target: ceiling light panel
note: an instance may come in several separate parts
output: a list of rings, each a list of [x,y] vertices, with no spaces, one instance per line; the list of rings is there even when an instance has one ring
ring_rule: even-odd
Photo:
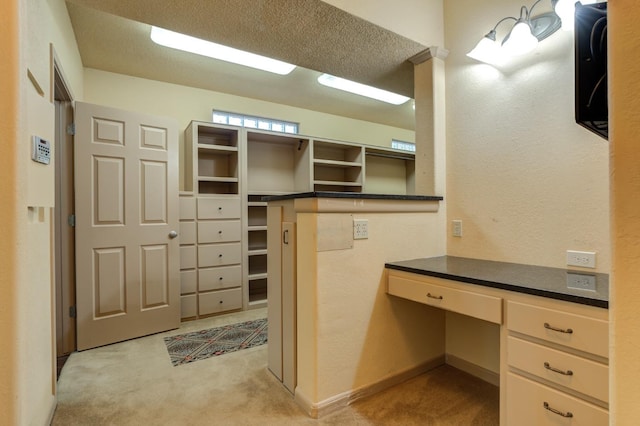
[[[152,26],[150,37],[156,43],[163,46],[180,50],[249,67],[282,75],[286,75],[293,71],[297,66],[291,64],[270,58],[200,39],[183,34]]]
[[[334,88],[381,101],[396,105],[403,104],[411,98],[405,96],[348,80],[327,74],[323,74],[318,77],[319,83],[328,87]]]

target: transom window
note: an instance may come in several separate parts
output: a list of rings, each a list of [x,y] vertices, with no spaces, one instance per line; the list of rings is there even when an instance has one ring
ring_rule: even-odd
[[[295,134],[299,133],[299,124],[297,123],[274,119],[246,115],[222,111],[214,110],[213,113],[213,123],[224,124],[277,132]]]
[[[411,152],[415,152],[416,150],[415,143],[397,140],[392,140],[391,145],[392,148],[394,149]]]

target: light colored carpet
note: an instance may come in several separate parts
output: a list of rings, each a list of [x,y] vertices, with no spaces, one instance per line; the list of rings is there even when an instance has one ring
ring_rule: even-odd
[[[73,354],[69,358],[62,371],[58,385],[58,405],[52,424],[56,426],[91,425],[322,425],[498,425],[498,388],[451,367],[444,366],[358,402],[344,409],[318,420],[311,419],[298,408],[292,397],[266,368],[267,345],[252,348],[174,367],[171,363],[162,337],[265,317],[265,308],[184,323],[180,329]]]

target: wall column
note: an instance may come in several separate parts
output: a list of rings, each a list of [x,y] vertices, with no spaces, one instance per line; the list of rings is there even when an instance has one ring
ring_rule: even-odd
[[[3,234],[0,241],[0,292],[2,299],[0,313],[0,341],[5,342],[4,348],[0,353],[0,412],[2,416],[1,422],[8,424],[18,424],[17,405],[18,384],[17,377],[18,354],[17,347],[17,297],[16,293],[17,281],[17,271],[16,252],[17,240],[15,231],[17,204],[16,195],[17,187],[16,168],[19,116],[19,81],[18,0],[7,0],[2,2],[2,12],[0,16],[0,86],[0,117],[0,141],[0,168],[2,175],[0,182],[0,221],[3,225]]]
[[[640,51],[640,40],[637,23],[640,19],[640,13],[635,0],[619,0],[608,3],[609,51],[609,115],[610,169],[612,264],[610,291],[610,424],[636,424],[640,415],[638,400],[640,396],[640,368],[637,355],[640,351],[640,317],[637,312],[640,305],[640,202],[640,147],[637,140],[640,129],[640,82],[637,77],[640,72],[640,56],[631,53]]]

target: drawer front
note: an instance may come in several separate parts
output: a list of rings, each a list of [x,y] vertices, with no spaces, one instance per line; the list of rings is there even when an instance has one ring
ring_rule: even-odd
[[[507,425],[530,426],[562,425],[581,426],[607,426],[609,420],[608,411],[566,394],[513,373],[508,373],[507,382]],[[568,416],[570,412],[571,417],[565,417],[561,414]],[[544,408],[546,403],[548,408]]]
[[[510,330],[597,355],[608,358],[608,322],[588,317],[516,302],[508,301],[507,326]]]
[[[197,314],[197,296],[195,294],[191,295],[181,296],[180,301],[181,299],[181,319],[195,317]]]
[[[498,324],[502,324],[502,299],[497,297],[489,296],[481,294],[408,279],[390,274],[388,284],[388,292],[393,295],[447,310],[456,312]]]
[[[209,198],[197,198],[197,219],[217,219],[240,218],[240,213],[241,207],[239,198],[220,198],[213,197]]]
[[[181,294],[185,294],[194,293],[197,291],[197,276],[195,268],[194,270],[188,270],[180,272],[181,282]]]
[[[180,222],[179,226],[179,230],[180,244],[196,244],[196,222]]]
[[[508,340],[507,358],[509,365],[549,381],[587,395],[591,396],[604,402],[608,402],[608,366],[600,363],[510,336]]]
[[[223,242],[240,241],[241,233],[241,226],[239,220],[225,220],[221,221],[198,222],[198,243],[214,243]]]
[[[234,287],[239,287],[241,284],[241,268],[239,264],[235,266],[200,269],[198,271],[199,290],[202,291],[215,290]]]
[[[240,309],[242,305],[242,301],[241,288],[236,289],[232,289],[216,291],[208,293],[202,293],[198,295],[199,313],[200,315],[204,315],[222,312],[230,310]]]
[[[194,220],[196,216],[196,202],[195,198],[191,197],[179,197],[179,220]]]
[[[180,246],[180,268],[183,269],[196,268],[196,246]]]
[[[222,244],[200,245],[198,248],[198,267],[210,267],[237,264],[241,262],[241,245],[238,243],[226,243]]]

